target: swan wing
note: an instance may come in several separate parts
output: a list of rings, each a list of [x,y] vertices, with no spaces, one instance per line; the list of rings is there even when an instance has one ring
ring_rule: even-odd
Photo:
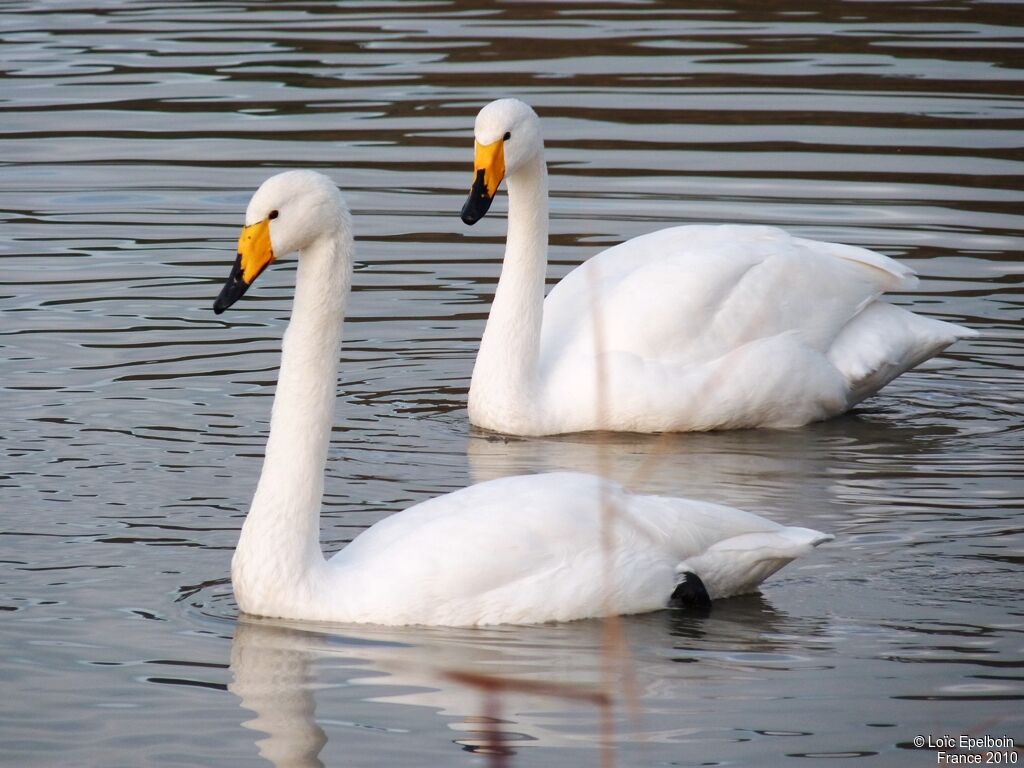
[[[691,364],[712,360],[754,340],[796,331],[810,347],[825,351],[848,321],[885,291],[915,284],[911,270],[888,257],[857,247],[800,239],[774,227],[731,225],[690,225],[661,230],[632,239],[600,253],[575,269],[554,287],[545,301],[541,348],[542,369],[569,354],[595,355],[599,352],[627,352],[649,359]]]
[[[970,331],[947,323],[922,318],[878,300],[886,290],[912,288],[917,280],[909,268],[883,255],[858,247],[795,238],[778,228],[735,225],[691,225],[656,231],[603,251],[567,275],[545,299],[540,355],[543,402],[558,431],[603,428],[649,431],[756,426],[795,426],[837,414]]]
[[[733,538],[754,533],[779,535],[785,528],[763,518],[726,507],[680,499],[632,495],[616,484],[591,476],[571,472],[497,479],[427,501],[390,517],[369,529],[330,561],[348,593],[353,614],[368,621],[398,624],[416,623],[453,625],[544,622],[665,608],[683,562]],[[602,532],[611,524],[610,549]],[[761,581],[752,575],[746,580],[755,585]]]

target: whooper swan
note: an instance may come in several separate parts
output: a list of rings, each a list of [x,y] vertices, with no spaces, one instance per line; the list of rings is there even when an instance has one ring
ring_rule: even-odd
[[[862,248],[798,238],[769,226],[719,225],[678,226],[634,238],[599,253],[568,274],[544,297],[548,236],[548,186],[539,119],[521,100],[501,99],[482,108],[475,122],[475,177],[461,219],[471,225],[485,215],[502,179],[507,178],[509,204],[507,241],[503,267],[474,368],[468,399],[471,423],[503,434],[540,435],[595,430],[650,432],[797,426],[838,415],[958,339],[976,334],[969,329],[911,313],[879,299],[885,291],[910,288],[917,282],[910,269],[883,255]]]
[[[288,619],[389,624],[463,625],[542,622],[656,610],[676,601],[699,602],[752,590],[773,572],[830,536],[808,529],[782,526],[755,515],[722,506],[672,498],[630,494],[620,486],[587,474],[565,473],[509,477],[474,485],[417,505],[379,521],[330,559],[324,559],[319,543],[319,513],[334,404],[342,326],[352,271],[353,247],[350,218],[339,191],[327,177],[311,171],[291,171],[269,178],[256,192],[248,208],[233,269],[213,308],[219,314],[238,300],[274,257],[300,251],[291,319],[286,331],[263,468],[232,562],[232,581],[239,608],[246,613]],[[603,547],[602,524],[608,510],[613,523],[611,549]]]

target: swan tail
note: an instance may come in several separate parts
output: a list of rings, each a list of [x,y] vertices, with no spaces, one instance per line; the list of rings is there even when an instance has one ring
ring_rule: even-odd
[[[979,335],[974,330],[951,323],[921,316],[884,302],[873,302],[849,322],[838,335],[828,352],[828,358],[846,379],[848,388],[847,407],[851,407],[879,390],[902,373],[934,356],[959,339],[969,338]]]
[[[709,601],[752,592],[766,579],[791,561],[805,554],[821,543],[832,540],[833,536],[811,529],[796,527],[783,527],[773,531],[742,534],[718,542],[699,555],[683,561],[676,567],[677,579],[676,592],[680,592],[680,597],[698,605],[700,588]]]

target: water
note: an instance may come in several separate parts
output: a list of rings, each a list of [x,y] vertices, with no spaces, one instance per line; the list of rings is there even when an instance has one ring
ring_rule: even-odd
[[[914,735],[1023,735],[1024,621],[1020,596],[1023,486],[1021,308],[1024,111],[1020,6],[1012,3],[819,2],[798,11],[756,2],[678,9],[669,4],[6,3],[0,11],[0,208],[3,224],[0,306],[2,534],[0,538],[0,764],[15,766],[219,766],[282,765],[486,765],[495,730],[512,766],[599,765],[602,733],[613,745],[616,765],[783,765],[808,756],[816,764],[930,766],[937,758],[913,748]],[[209,308],[229,268],[245,202],[263,177],[295,165],[323,169],[343,186],[356,216],[359,250],[328,475],[322,538],[332,552],[387,513],[479,479],[523,471],[602,466],[642,490],[713,499],[835,533],[837,541],[771,579],[760,595],[720,603],[708,617],[663,612],[623,621],[629,660],[607,661],[600,623],[478,630],[318,627],[236,619],[227,568],[259,467],[295,263],[278,263],[231,312],[217,319]],[[503,440],[469,431],[464,407],[469,373],[500,263],[505,196],[473,230],[456,217],[470,181],[473,115],[488,100],[509,93],[530,100],[544,119],[552,184],[552,281],[601,247],[669,223],[721,220],[782,225],[799,234],[870,246],[902,259],[922,274],[921,290],[894,301],[983,333],[905,376],[850,416],[800,430],[680,436]],[[613,693],[609,732],[592,702],[509,692],[492,708],[451,669]]]

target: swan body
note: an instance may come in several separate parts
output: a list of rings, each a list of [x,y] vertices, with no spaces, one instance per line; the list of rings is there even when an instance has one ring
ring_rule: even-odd
[[[353,249],[350,219],[339,192],[326,177],[310,171],[292,171],[269,178],[255,194],[247,212],[236,263],[214,308],[221,313],[237,300],[274,256],[300,251],[292,317],[284,337],[281,364],[263,470],[232,561],[232,582],[238,606],[246,613],[287,619],[388,624],[466,625],[546,622],[661,609],[693,575],[711,599],[749,591],[779,568],[830,537],[810,529],[782,526],[761,517],[723,506],[681,499],[631,494],[621,486],[588,474],[564,473],[500,478],[429,500],[379,521],[330,559],[323,557],[319,540],[319,511],[333,410],[344,304],[349,290]]]
[[[529,106],[511,98],[487,104],[476,119],[476,177],[462,219],[471,225],[485,213],[503,177],[509,194],[508,235],[503,267],[473,373],[469,397],[469,418],[474,425],[509,434],[538,435],[595,430],[653,432],[752,427],[793,427],[838,415],[877,391],[895,377],[974,331],[917,315],[880,300],[885,291],[912,288],[917,281],[911,270],[893,259],[863,248],[798,238],[774,227],[745,225],[686,225],[649,233],[603,251],[569,273],[544,297],[548,223],[546,170],[538,118]]]

